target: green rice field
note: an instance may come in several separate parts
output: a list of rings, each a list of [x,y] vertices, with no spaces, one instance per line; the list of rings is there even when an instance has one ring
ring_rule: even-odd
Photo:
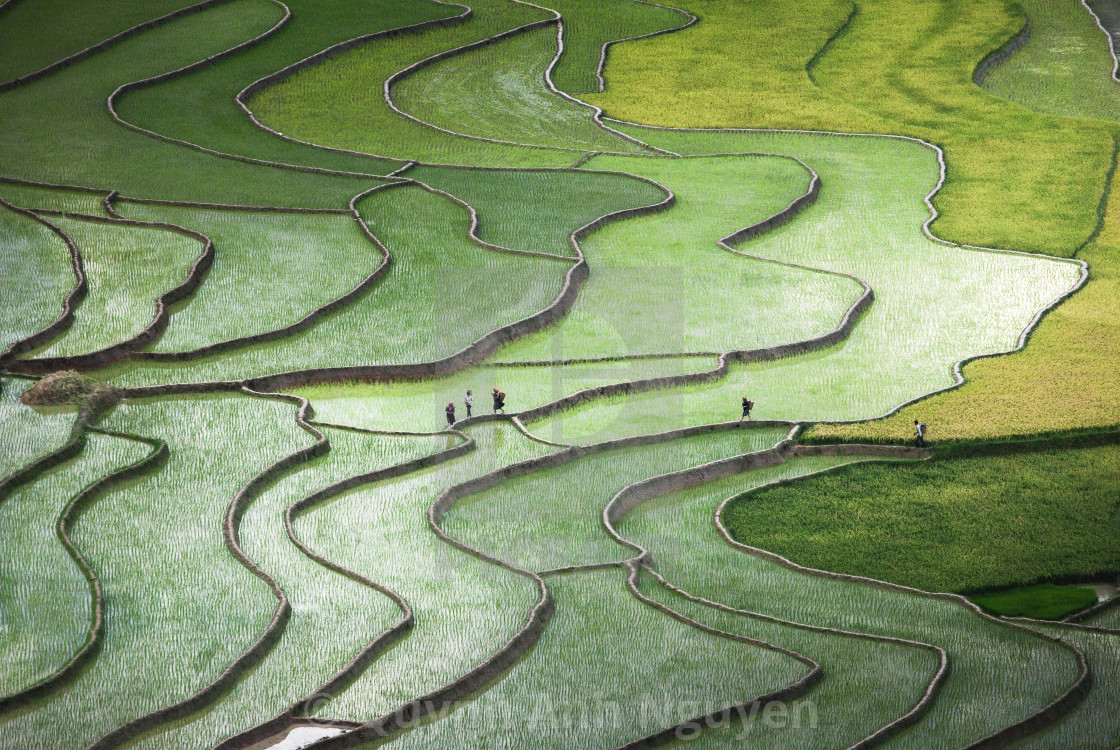
[[[0,750],[339,750],[343,748],[651,748],[1116,750],[1120,613],[1120,328],[1115,315],[1120,286],[1120,6],[1113,0],[774,0],[541,0],[0,0]]]

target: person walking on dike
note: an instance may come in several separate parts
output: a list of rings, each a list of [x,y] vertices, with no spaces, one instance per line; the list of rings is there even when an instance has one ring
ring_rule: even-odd
[[[754,406],[754,402],[743,396],[742,403],[742,414],[739,421],[740,423],[745,419],[751,419],[751,415],[750,413]]]
[[[915,444],[917,448],[925,448],[926,444],[925,437],[927,426],[925,423],[921,423],[917,420],[914,421],[915,429]]]
[[[453,427],[456,421],[455,414],[455,406],[453,402],[449,402],[445,410],[448,427]]]
[[[472,409],[474,401],[473,396],[471,390],[467,390],[464,400],[464,404],[466,409],[466,417],[469,418],[472,416]]]
[[[494,387],[492,395],[493,401],[493,413],[500,413],[504,414],[505,394],[496,387]]]

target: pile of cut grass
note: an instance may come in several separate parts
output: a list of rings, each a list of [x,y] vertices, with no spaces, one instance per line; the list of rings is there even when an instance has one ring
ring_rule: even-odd
[[[1117,574],[1120,548],[1116,487],[1120,485],[1120,447],[1108,445],[1085,449],[1054,449],[1025,453],[940,460],[914,465],[864,464],[743,495],[729,504],[722,519],[733,537],[743,543],[773,551],[805,566],[885,580],[929,591],[974,592],[1053,581],[1113,579]]]

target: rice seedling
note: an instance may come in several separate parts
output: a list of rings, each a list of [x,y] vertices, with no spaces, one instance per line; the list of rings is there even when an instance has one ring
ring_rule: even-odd
[[[69,3],[64,0],[49,0],[35,3],[13,3],[0,18],[0,35],[6,41],[0,53],[0,83],[34,72],[67,56],[74,54],[138,24],[193,4],[190,0],[154,0],[142,3],[126,2],[90,5]]]
[[[37,82],[0,93],[0,175],[117,190],[136,197],[248,204],[344,208],[349,198],[372,185],[368,179],[305,173],[238,162],[186,149],[126,129],[111,120],[103,102],[119,85],[173,70],[229,48],[271,27],[280,17],[277,5],[257,0],[235,0],[184,17],[139,34]]]
[[[51,357],[82,354],[110,346],[133,336],[149,325],[156,311],[156,298],[182,281],[202,250],[201,244],[195,239],[162,229],[97,223],[67,218],[50,219],[73,239],[81,253],[90,291],[75,312],[74,322],[64,334],[36,355]]]
[[[78,458],[17,489],[13,494],[0,500],[0,598],[4,603],[4,616],[0,624],[0,657],[6,667],[0,675],[0,695],[7,695],[25,689],[60,668],[84,642],[89,628],[90,592],[85,579],[54,534],[57,518],[72,497],[85,487],[114,470],[144,457],[146,447],[116,438],[93,435]]]
[[[814,337],[833,330],[863,289],[852,279],[738,257],[716,244],[723,237],[778,213],[809,188],[810,174],[793,160],[748,156],[698,159],[662,159],[595,157],[585,167],[630,172],[659,181],[675,193],[676,203],[666,211],[608,225],[580,244],[593,272],[571,313],[559,325],[509,345],[501,356],[513,361],[681,352],[713,352],[764,347]]]
[[[4,450],[0,455],[0,480],[7,477],[30,462],[62,446],[69,436],[75,417],[75,409],[43,408],[32,409],[18,402],[20,395],[32,385],[32,381],[5,377],[0,379],[0,433],[4,439]]]
[[[8,720],[0,737],[0,747],[37,748],[83,746],[128,720],[177,701],[210,682],[257,637],[271,617],[275,603],[267,588],[231,556],[222,541],[221,524],[231,497],[257,472],[310,440],[293,422],[289,405],[255,399],[215,397],[122,403],[103,422],[104,427],[124,432],[165,437],[171,457],[159,473],[122,485],[104,496],[83,515],[71,536],[102,579],[107,604],[105,640],[96,660],[77,677],[69,690],[48,697]],[[252,435],[251,449],[245,448],[247,435]]]
[[[6,350],[10,345],[40,330],[55,320],[60,314],[63,301],[75,284],[69,250],[63,241],[46,227],[30,218],[0,207],[0,242],[4,249],[0,267],[0,296],[3,300],[0,310],[0,351]]]
[[[1060,646],[981,618],[957,604],[849,582],[808,575],[734,549],[711,530],[713,514],[724,499],[766,483],[822,470],[853,460],[850,456],[792,458],[782,465],[730,477],[644,502],[620,521],[619,532],[649,549],[659,572],[669,581],[695,595],[726,605],[809,624],[904,638],[935,644],[949,652],[951,674],[931,710],[921,722],[891,741],[898,747],[963,746],[1039,710],[1068,687],[1078,674],[1074,655]],[[877,704],[867,716],[850,710],[850,703],[821,699],[818,733],[795,737],[800,746],[835,747],[840,740],[851,742],[874,731],[901,712],[893,697]],[[885,680],[888,695],[901,690],[912,705],[933,673],[933,660],[901,653],[892,657],[896,666],[874,675],[838,675],[838,695],[861,705],[867,698],[869,680]],[[868,649],[854,640],[784,630],[778,634],[746,619],[738,628],[795,648],[801,644],[809,655],[850,669]],[[761,746],[788,747],[789,733],[760,732],[750,738]]]
[[[123,203],[118,210],[127,217],[149,221],[165,221],[187,227],[208,236],[215,244],[215,259],[202,285],[189,302],[177,308],[165,333],[152,348],[157,351],[185,351],[231,339],[267,332],[296,322],[319,307],[351,291],[383,262],[382,253],[363,235],[351,216],[236,212]]]
[[[480,220],[479,235],[482,240],[504,247],[575,257],[568,238],[572,232],[600,217],[623,209],[660,203],[665,197],[661,191],[644,181],[618,175],[588,172],[477,170],[419,166],[408,171],[406,176],[452,194],[478,210]]]
[[[915,465],[864,464],[742,496],[727,507],[724,520],[735,539],[779,553],[805,566],[872,577],[932,591],[975,592],[1022,586],[1041,581],[1108,580],[1119,575],[1120,531],[1112,521],[1117,508],[1116,487],[1120,485],[1120,447],[1084,448],[940,460]]]
[[[602,528],[602,509],[616,493],[634,482],[713,461],[768,448],[783,438],[788,430],[776,426],[716,432],[650,445],[628,447],[592,454],[557,467],[506,480],[490,489],[462,498],[445,516],[441,527],[451,536],[500,559],[528,569],[540,571],[564,567],[620,561],[632,557],[632,551],[617,544]]]
[[[1104,610],[1104,611],[1088,620],[1087,623],[1096,627],[1115,629],[1120,629],[1120,607],[1113,606]]]
[[[440,542],[430,531],[425,514],[430,503],[448,487],[518,461],[549,453],[552,449],[524,438],[508,424],[493,423],[474,426],[469,431],[477,442],[476,450],[462,458],[403,477],[357,488],[307,511],[296,520],[297,533],[313,550],[398,592],[414,610],[417,624],[399,644],[376,660],[347,690],[325,703],[319,715],[336,719],[371,720],[471,670],[509,639],[523,624],[539,595],[533,582]]]
[[[1082,704],[1061,720],[1018,743],[1016,747],[1025,750],[1040,750],[1058,747],[1080,747],[1089,750],[1112,750],[1120,740],[1120,730],[1114,718],[1120,678],[1115,666],[1120,660],[1120,638],[1114,634],[1103,634],[1058,627],[1038,625],[1037,629],[1070,642],[1082,649],[1094,672],[1094,687]]]
[[[104,194],[82,191],[39,187],[39,186],[0,182],[0,196],[12,204],[23,208],[82,213],[101,216],[105,215],[102,201]]]
[[[655,359],[549,366],[480,366],[449,377],[431,380],[368,384],[352,383],[308,387],[294,391],[311,400],[320,419],[327,422],[357,425],[376,429],[422,431],[442,429],[445,425],[444,407],[450,402],[456,403],[458,419],[467,417],[463,399],[467,390],[471,390],[475,400],[473,415],[491,413],[490,389],[498,387],[507,394],[507,406],[510,414],[546,404],[584,389],[654,377],[712,370],[718,364],[715,357],[705,356],[692,358]],[[558,429],[540,434],[544,438],[557,442],[568,442],[570,438]]]
[[[499,252],[477,246],[468,239],[469,214],[444,196],[427,192],[417,185],[373,192],[357,205],[365,221],[395,259],[376,287],[340,312],[291,337],[183,363],[126,363],[105,371],[103,377],[130,384],[175,381],[200,381],[239,378],[285,370],[346,365],[427,361],[451,355],[491,330],[506,325],[547,307],[559,293],[567,263]],[[222,314],[240,317],[240,309],[227,306]]]
[[[799,679],[807,669],[792,658],[691,628],[637,601],[626,588],[623,570],[609,570],[550,577],[547,581],[556,601],[556,613],[536,646],[505,679],[477,699],[458,708],[443,719],[403,735],[394,743],[407,748],[456,747],[482,742],[488,747],[596,748],[618,746],[721,708],[746,703],[757,695],[779,689]],[[647,648],[655,648],[660,656],[651,660]]]
[[[1105,30],[1114,39],[1114,48],[1116,42],[1120,40],[1120,10],[1112,0],[1087,0],[1088,5],[1099,19]]]
[[[1120,120],[1120,84],[1112,76],[1116,64],[1108,45],[1108,39],[1091,15],[1079,2],[1055,3],[1026,0],[1022,7],[1031,21],[1031,36],[1019,50],[989,71],[980,82],[983,89],[1036,111],[1070,117]]]
[[[564,30],[564,49],[551,75],[554,85],[565,92],[576,94],[600,91],[600,85],[597,77],[603,45],[616,41],[676,29],[689,21],[687,15],[674,9],[630,0],[550,0],[546,5],[562,14]]]
[[[554,416],[566,435],[598,434],[607,421],[616,435],[730,419],[743,395],[756,401],[758,417],[811,421],[865,419],[887,412],[899,404],[954,383],[952,363],[977,354],[1010,350],[1037,311],[1076,282],[1080,271],[1074,264],[1027,256],[961,249],[932,243],[920,233],[920,224],[928,215],[920,199],[936,182],[936,163],[930,150],[906,141],[787,133],[680,133],[635,129],[656,144],[684,152],[757,152],[798,154],[822,175],[822,195],[793,222],[744,245],[743,250],[760,256],[858,276],[875,289],[875,301],[846,341],[827,350],[774,361],[734,365],[726,378],[715,383],[600,402]],[[903,184],[912,201],[898,200]],[[666,400],[679,406],[665,411]],[[548,434],[548,423],[536,429]]]
[[[807,696],[788,705],[791,716],[800,717],[798,723],[755,720],[707,731],[696,740],[699,747],[724,747],[734,741],[760,747],[846,747],[907,712],[915,704],[937,668],[937,655],[915,646],[871,641],[801,629],[778,623],[726,613],[697,604],[667,591],[649,575],[642,575],[642,590],[650,597],[709,626],[796,650],[820,662],[826,677]],[[624,518],[619,528],[623,535],[646,546],[653,553],[655,565],[667,574],[661,563],[662,555],[673,555],[684,541],[678,535],[695,527],[712,510],[704,503],[705,493],[669,494],[646,501]],[[738,476],[737,489],[823,470],[852,461],[851,456],[799,458]],[[795,593],[788,597],[785,616],[797,620],[800,607]],[[751,582],[735,580],[722,585],[737,591]],[[695,558],[688,563],[694,575],[703,561]],[[686,514],[697,520],[682,524],[679,519]],[[757,609],[743,596],[746,609]],[[672,582],[687,586],[681,579]]]
[[[301,72],[253,97],[248,104],[260,120],[270,127],[291,136],[322,145],[344,148],[399,159],[412,159],[433,163],[485,166],[569,166],[580,157],[576,152],[496,144],[452,136],[400,116],[383,100],[382,85],[390,76],[432,55],[481,40],[526,23],[548,18],[553,14],[526,4],[513,5],[499,0],[477,0],[471,6],[474,14],[467,22],[428,31],[419,37],[405,36],[381,40],[347,52]]]
[[[735,127],[811,129],[864,133],[891,133],[925,138],[944,147],[949,167],[946,184],[934,201],[943,215],[934,226],[940,236],[961,243],[1068,255],[1091,234],[1111,155],[1114,126],[1038,114],[984,92],[972,83],[973,68],[990,52],[1018,33],[1025,22],[1020,6],[992,0],[969,3],[928,3],[917,7],[905,0],[863,3],[849,24],[853,3],[840,0],[755,5],[714,0],[693,0],[675,4],[703,18],[694,28],[619,47],[610,54],[607,92],[582,97],[614,118],[641,123],[690,128]],[[812,62],[812,79],[805,69]]]
[[[541,82],[556,52],[557,40],[555,27],[546,26],[441,60],[395,82],[389,93],[399,108],[413,117],[455,133],[545,147],[633,153],[641,153],[645,150],[632,142],[610,133],[593,122],[594,111],[542,88]]]
[[[389,0],[362,3],[359,9],[349,0],[293,0],[285,3],[293,13],[287,24],[274,34],[238,54],[186,76],[174,78],[151,87],[130,91],[118,99],[118,111],[126,121],[167,136],[226,152],[279,162],[366,173],[386,173],[401,165],[396,162],[326,150],[278,138],[256,126],[234,102],[234,97],[249,84],[332,46],[362,36],[458,14],[456,7],[424,2],[403,3]]]
[[[812,428],[806,439],[833,441],[898,441],[911,439],[914,419],[931,424],[930,441],[990,439],[994,437],[1096,428],[1116,424],[1120,406],[1120,370],[1114,364],[1120,357],[1120,323],[1110,311],[1120,291],[1120,189],[1110,193],[1098,238],[1077,255],[1090,265],[1090,279],[1084,288],[1040,321],[1024,350],[1008,356],[971,362],[962,369],[967,382],[958,389],[923,400],[883,420],[850,425],[823,425]]]
[[[137,745],[149,749],[210,747],[273,716],[288,706],[311,695],[399,617],[399,610],[388,597],[338,574],[307,558],[289,541],[284,528],[284,513],[290,504],[337,481],[430,454],[462,441],[454,437],[377,436],[341,430],[325,429],[332,448],[326,455],[313,459],[263,492],[249,507],[242,520],[240,532],[242,546],[251,559],[278,580],[294,609],[281,638],[265,660],[221,701],[192,721],[179,723]]]

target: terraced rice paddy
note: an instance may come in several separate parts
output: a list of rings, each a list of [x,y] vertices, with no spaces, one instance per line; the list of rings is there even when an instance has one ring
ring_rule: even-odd
[[[1115,593],[1117,518],[1116,251],[1120,251],[1115,4],[1112,0],[1007,3],[688,0],[677,8],[636,0],[369,0],[209,0],[202,2],[0,0],[0,664],[0,749],[423,747],[1094,748],[1116,750],[1118,606],[1110,599],[1063,622],[991,616],[956,594],[1039,582],[1080,583]],[[915,419],[928,423],[932,451],[908,447]]]
[[[2,459],[4,476],[7,477],[29,462],[62,446],[70,433],[74,418],[71,410],[61,410],[57,412],[34,410],[18,402],[20,395],[34,383],[30,381],[5,377],[0,383],[0,412],[5,438],[5,451]]]
[[[1107,35],[1098,27],[1096,18],[1082,4],[1066,3],[1027,2],[1024,8],[1036,28],[1019,51],[984,77],[982,84],[986,90],[1014,101],[1032,110],[1073,117],[1113,120],[1120,118],[1120,79],[1113,77],[1117,63]]]
[[[81,573],[54,536],[55,521],[72,497],[89,485],[118,468],[141,459],[146,453],[145,446],[110,437],[94,436],[84,450],[80,460],[4,498],[0,511],[5,530],[4,589],[5,617],[0,646],[6,666],[1,689],[5,695],[25,689],[49,675],[68,661],[85,640],[92,611],[89,590]]]
[[[948,650],[953,672],[927,719],[899,737],[894,744],[911,747],[936,745],[965,746],[997,728],[1000,724],[1038,708],[1075,676],[1076,662],[1067,651],[1026,634],[980,618],[958,604],[806,574],[732,548],[710,530],[712,514],[724,499],[757,485],[827,468],[839,462],[818,460],[735,478],[664,496],[638,509],[620,525],[620,532],[649,550],[660,575],[693,595],[741,609],[817,627],[829,627],[932,643]],[[931,679],[936,668],[935,659],[910,657],[910,666],[886,670],[893,681],[886,693],[907,689],[911,705],[920,697],[923,681]],[[776,625],[756,625],[752,618],[709,612],[704,622],[720,622],[740,633]],[[980,687],[1009,690],[998,707],[970,699]],[[848,650],[852,640],[829,634],[830,649]],[[841,728],[835,719],[822,734],[823,746],[834,746],[837,740],[826,735]],[[858,679],[839,694],[851,697],[867,692]],[[836,602],[859,601],[856,608],[838,607]],[[871,720],[859,728],[865,733],[877,728]],[[843,663],[859,664],[849,655]]]
[[[4,298],[9,301],[0,312],[3,317],[4,334],[0,346],[7,347],[47,326],[57,317],[62,306],[62,301],[74,286],[75,280],[71,267],[69,250],[63,240],[42,224],[29,217],[5,210],[0,216],[0,230],[3,234],[6,257],[11,259],[14,268],[2,279]]]
[[[191,238],[174,234],[158,228],[114,225],[58,217],[50,222],[74,241],[81,253],[90,290],[76,314],[74,323],[67,333],[37,355],[45,357],[72,356],[107,347],[136,335],[148,325],[155,312],[155,299],[176,285],[186,276],[202,249],[201,243]],[[132,269],[129,263],[138,258],[144,259],[138,268]]]

